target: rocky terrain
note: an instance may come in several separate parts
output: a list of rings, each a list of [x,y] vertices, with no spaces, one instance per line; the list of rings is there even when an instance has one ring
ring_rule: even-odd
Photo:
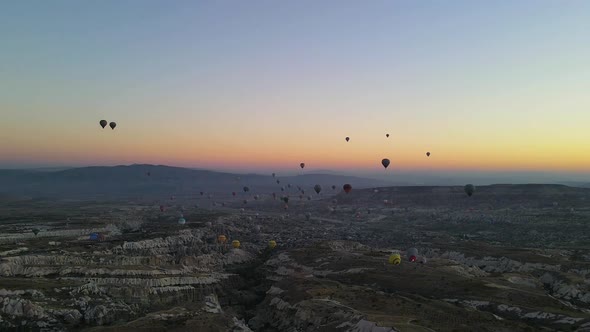
[[[501,185],[480,187],[473,197],[467,197],[460,187],[394,187],[354,190],[349,194],[327,188],[318,196],[310,187],[286,187],[276,192],[261,192],[173,197],[151,202],[121,200],[7,199],[0,204],[0,330],[37,331],[300,331],[539,331],[590,331],[590,198],[590,189],[543,185]],[[405,255],[412,246],[420,252],[416,262],[409,262]],[[400,252],[402,264],[388,265],[388,256]],[[233,248],[232,240],[240,240],[240,248]],[[278,244],[273,250],[268,245],[272,239]],[[218,235],[225,235],[227,242],[220,243]],[[289,194],[288,203],[279,199]],[[187,223],[178,223],[181,214]]]

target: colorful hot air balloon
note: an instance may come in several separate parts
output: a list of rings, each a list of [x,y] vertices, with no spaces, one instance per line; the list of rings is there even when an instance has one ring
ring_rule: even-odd
[[[103,129],[105,128],[108,123],[106,120],[100,120],[99,124],[100,124]]]
[[[401,262],[401,257],[399,253],[395,253],[391,254],[388,261],[389,261],[389,264],[395,265],[399,265]]]
[[[351,138],[347,137],[345,139],[348,143],[350,139]]]
[[[386,169],[390,164],[390,160],[386,158],[383,158],[381,162],[384,168]]]
[[[321,185],[317,184],[314,187],[314,191],[318,194],[320,193],[322,189]]]
[[[109,126],[110,126],[112,130],[114,130],[117,124],[114,122],[110,122]]]
[[[345,184],[343,187],[343,189],[347,195],[352,189],[352,186],[349,184]]]
[[[240,241],[236,240],[233,240],[232,243],[232,247],[236,249],[238,249],[240,246]]]
[[[270,249],[274,249],[277,245],[276,241],[272,240],[270,240],[268,245]]]
[[[303,163],[300,163],[300,167],[302,170],[305,166],[305,163],[301,162]]]
[[[407,255],[408,261],[413,262],[417,261],[418,251],[416,248],[410,248],[409,250],[408,248]]]

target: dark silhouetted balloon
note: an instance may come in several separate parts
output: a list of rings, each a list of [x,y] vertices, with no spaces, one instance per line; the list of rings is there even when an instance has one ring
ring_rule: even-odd
[[[249,192],[250,189],[248,188],[250,187],[244,186],[243,189],[244,192]]]
[[[318,194],[320,193],[322,189],[321,185],[317,184],[314,187],[314,191]]]
[[[475,186],[471,184],[467,184],[466,186],[465,184],[464,190],[468,196],[472,196],[475,190]]]
[[[99,122],[101,126],[103,129],[107,126],[108,122],[105,120],[100,120],[100,122]]]
[[[385,168],[387,168],[390,164],[390,160],[386,158],[384,160],[383,158],[381,162],[383,166]]]
[[[386,134],[386,137],[389,138],[389,134]]]
[[[300,163],[300,167],[303,169],[305,167],[305,163]]]
[[[347,137],[345,139],[348,143],[350,139],[351,138]]]
[[[343,189],[347,194],[352,190],[352,186],[349,184],[345,184],[343,187]]]
[[[429,152],[426,153],[427,157],[429,157],[431,153]]]
[[[109,126],[114,130],[117,125],[115,122],[110,122]]]

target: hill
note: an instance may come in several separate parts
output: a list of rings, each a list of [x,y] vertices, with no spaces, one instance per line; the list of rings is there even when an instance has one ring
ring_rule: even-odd
[[[172,195],[193,195],[201,191],[209,193],[241,191],[244,186],[248,186],[252,192],[269,192],[280,191],[281,186],[293,185],[308,188],[316,184],[322,185],[326,190],[334,184],[339,188],[345,183],[352,183],[358,188],[394,185],[387,181],[348,176],[324,174],[309,174],[276,178],[269,175],[247,174],[236,174],[158,165],[122,165],[110,167],[101,166],[74,168],[64,170],[39,172],[31,170],[0,170],[0,194],[15,196],[70,198],[120,198],[141,196],[146,197],[158,197]]]

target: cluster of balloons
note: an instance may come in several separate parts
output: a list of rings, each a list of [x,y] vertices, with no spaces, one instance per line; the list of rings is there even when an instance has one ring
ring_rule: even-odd
[[[104,129],[107,125],[107,120],[100,120],[99,125],[100,123],[100,126]],[[108,123],[111,129],[114,130],[117,124],[115,122],[112,122]]]

